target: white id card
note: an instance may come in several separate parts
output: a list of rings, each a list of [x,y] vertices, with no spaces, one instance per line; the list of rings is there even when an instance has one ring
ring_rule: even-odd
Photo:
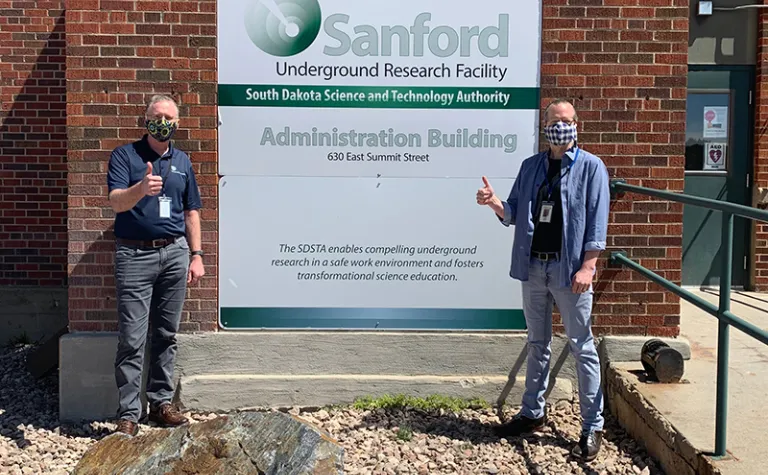
[[[542,203],[539,219],[539,223],[551,223],[552,217],[554,206],[553,202],[546,201]]]
[[[163,196],[159,196],[159,218],[171,218],[171,198]]]

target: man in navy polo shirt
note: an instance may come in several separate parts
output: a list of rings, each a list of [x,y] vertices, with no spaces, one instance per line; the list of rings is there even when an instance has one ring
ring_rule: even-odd
[[[148,132],[141,140],[116,148],[110,156],[107,179],[110,205],[116,214],[114,229],[116,240],[115,268],[119,339],[115,364],[115,374],[119,399],[117,431],[132,436],[138,433],[138,423],[144,409],[140,398],[144,349],[150,323],[152,327],[149,372],[146,391],[150,408],[149,419],[162,426],[179,426],[189,422],[171,402],[174,393],[173,378],[174,363],[177,347],[176,338],[188,283],[195,284],[204,274],[199,210],[202,206],[198,187],[189,157],[171,144],[170,139],[178,128],[179,110],[174,100],[169,96],[159,95],[152,98],[146,110],[145,124]]]

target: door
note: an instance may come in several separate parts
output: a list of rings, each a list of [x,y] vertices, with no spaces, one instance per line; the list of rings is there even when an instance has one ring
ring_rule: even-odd
[[[750,105],[753,79],[752,68],[696,68],[690,67],[688,81],[685,155],[685,193],[720,200],[746,205],[750,204],[753,130]],[[721,213],[698,207],[683,205],[683,240],[682,285],[694,287],[719,287],[721,271]],[[732,286],[742,288],[748,283],[747,256],[750,221],[737,217],[734,220],[734,238],[732,272]]]

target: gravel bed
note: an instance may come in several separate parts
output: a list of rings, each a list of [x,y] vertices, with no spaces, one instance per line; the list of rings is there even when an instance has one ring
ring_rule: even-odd
[[[560,403],[550,408],[548,427],[537,434],[509,440],[495,438],[489,426],[499,420],[495,410],[466,410],[456,414],[447,411],[387,410],[358,410],[347,407],[300,412],[301,417],[327,430],[345,449],[345,474],[546,474],[614,474],[647,475],[664,473],[647,453],[608,417],[603,448],[598,459],[590,463],[579,462],[568,454],[579,432],[578,405]],[[0,348],[0,474],[69,474],[88,447],[115,429],[111,422],[96,422],[79,425],[62,425],[58,424],[57,373],[37,381],[24,368],[25,357],[32,347]],[[218,414],[188,414],[194,423],[215,418]],[[504,409],[504,417],[509,417],[516,411],[516,407]],[[141,431],[157,430],[143,424]],[[295,407],[288,412],[300,414]]]

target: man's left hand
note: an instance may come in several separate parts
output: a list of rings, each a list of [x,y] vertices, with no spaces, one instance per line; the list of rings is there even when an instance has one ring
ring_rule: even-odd
[[[191,261],[189,267],[188,278],[187,282],[189,285],[193,285],[197,283],[201,277],[205,275],[204,265],[200,256],[194,256]]]
[[[572,282],[572,292],[576,294],[580,294],[588,291],[593,281],[594,271],[590,269],[581,268],[575,275]]]

